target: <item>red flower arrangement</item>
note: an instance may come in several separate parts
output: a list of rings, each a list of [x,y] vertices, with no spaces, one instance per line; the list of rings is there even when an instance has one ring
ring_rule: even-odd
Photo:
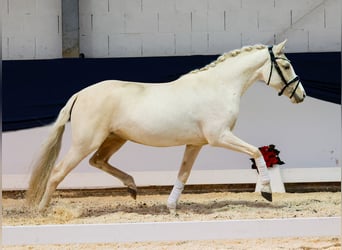
[[[286,164],[279,158],[278,154],[279,156],[280,151],[275,148],[275,145],[271,144],[269,146],[265,146],[259,147],[259,149],[261,152],[266,163],[267,168],[272,168],[275,164],[279,165]],[[258,170],[254,160],[255,159],[251,158],[252,163],[252,169],[256,169]]]

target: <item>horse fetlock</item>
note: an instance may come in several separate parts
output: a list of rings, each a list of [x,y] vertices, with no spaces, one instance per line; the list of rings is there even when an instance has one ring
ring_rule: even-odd
[[[124,180],[124,184],[128,187],[128,191],[133,199],[136,199],[137,193],[137,188],[134,180],[133,177],[128,175],[125,181]]]
[[[184,188],[184,184],[179,180],[177,180],[168,198],[167,203],[167,207],[170,209],[176,209],[178,201]]]
[[[137,188],[136,187],[134,188],[128,187],[128,191],[131,197],[135,200],[136,200],[137,194]]]
[[[41,213],[45,213],[47,211],[47,207],[48,207],[46,202],[42,201],[41,201],[38,206],[38,212]]]
[[[269,181],[268,183],[262,184],[261,189],[262,193],[263,192],[273,193],[272,192],[271,186]]]
[[[173,194],[172,192],[168,198],[167,202],[167,206],[169,209],[170,210],[176,210],[178,202],[178,201],[180,194],[177,195],[179,196],[174,196],[174,192]]]
[[[123,182],[124,182],[125,185],[131,188],[136,189],[136,185],[134,180],[132,176],[128,175]]]
[[[170,211],[172,210],[176,210],[177,206],[177,201],[171,200],[169,199],[167,202],[167,206]]]
[[[252,155],[251,156],[255,159],[260,158],[258,157],[263,157],[262,153],[261,152],[257,147],[253,147],[252,151]]]

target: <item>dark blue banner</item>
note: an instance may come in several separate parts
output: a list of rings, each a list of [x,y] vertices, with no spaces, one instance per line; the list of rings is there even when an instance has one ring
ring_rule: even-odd
[[[58,113],[72,94],[90,85],[103,80],[113,79],[154,83],[168,82],[176,79],[180,76],[194,69],[199,68],[215,60],[217,55],[210,56],[186,56],[142,58],[117,58],[95,59],[71,59],[3,61],[3,131],[22,129],[45,125],[54,121]],[[305,53],[287,54],[302,82],[308,95],[316,98],[335,103],[341,103],[341,57],[339,52],[332,53]]]

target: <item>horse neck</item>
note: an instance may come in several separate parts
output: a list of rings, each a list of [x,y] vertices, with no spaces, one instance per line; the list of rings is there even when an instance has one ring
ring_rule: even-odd
[[[212,69],[208,70],[208,75],[214,75],[216,79],[219,79],[218,82],[225,85],[228,89],[234,88],[238,94],[243,95],[248,88],[255,82],[258,80],[263,80],[261,75],[262,68],[268,60],[268,55],[266,49],[260,50],[255,50],[243,53],[237,56],[229,58],[222,62]]]

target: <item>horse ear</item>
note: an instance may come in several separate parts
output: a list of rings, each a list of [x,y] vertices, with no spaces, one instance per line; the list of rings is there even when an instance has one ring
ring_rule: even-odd
[[[287,41],[287,39],[285,40],[277,45],[276,44],[275,51],[278,55],[279,54],[283,52],[285,48],[285,45]]]

